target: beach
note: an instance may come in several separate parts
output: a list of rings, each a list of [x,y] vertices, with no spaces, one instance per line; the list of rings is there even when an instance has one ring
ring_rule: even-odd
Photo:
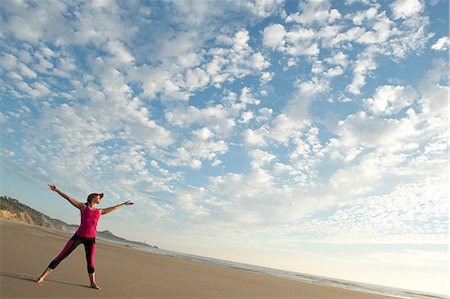
[[[151,253],[124,245],[97,239],[97,247],[95,262],[97,282],[102,290],[90,289],[84,250],[82,244],[50,274],[45,282],[40,285],[36,284],[35,280],[62,249],[72,234],[46,228],[0,219],[1,237],[1,274],[0,297],[5,298],[294,298],[298,299],[305,298],[380,299],[389,297],[308,283],[239,270],[205,264],[178,258]]]

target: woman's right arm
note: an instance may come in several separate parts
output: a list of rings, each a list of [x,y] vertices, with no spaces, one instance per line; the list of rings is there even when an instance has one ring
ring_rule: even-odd
[[[61,196],[66,199],[74,206],[81,210],[83,209],[84,204],[80,202],[69,196],[63,192],[58,189],[55,185],[50,185],[49,183],[49,189],[57,193]]]

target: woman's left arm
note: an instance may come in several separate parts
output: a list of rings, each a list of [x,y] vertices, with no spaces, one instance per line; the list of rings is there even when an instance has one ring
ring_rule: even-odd
[[[130,200],[127,201],[121,204],[111,207],[103,209],[101,209],[101,214],[103,215],[109,213],[118,209],[126,205],[132,205],[135,203]]]

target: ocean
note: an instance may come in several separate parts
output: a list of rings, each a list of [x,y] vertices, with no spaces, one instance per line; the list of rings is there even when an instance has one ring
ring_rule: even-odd
[[[211,265],[257,273],[263,275],[275,276],[303,282],[335,287],[358,291],[383,295],[399,298],[412,299],[448,299],[449,297],[444,295],[419,292],[382,286],[350,281],[311,275],[307,274],[252,265],[248,264],[229,261],[183,253],[167,250],[142,246],[131,246],[134,248],[157,254],[179,258]]]

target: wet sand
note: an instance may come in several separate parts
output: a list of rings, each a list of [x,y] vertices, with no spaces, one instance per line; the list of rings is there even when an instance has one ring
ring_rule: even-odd
[[[83,246],[81,245],[51,273],[43,284],[37,285],[35,280],[65,245],[71,234],[31,225],[0,219],[0,251],[1,259],[0,298],[181,298],[185,299],[194,298],[305,298],[380,299],[389,297],[312,284],[233,269],[224,268],[146,252],[123,245],[97,239],[97,248],[95,260],[97,282],[102,290],[90,289]]]

